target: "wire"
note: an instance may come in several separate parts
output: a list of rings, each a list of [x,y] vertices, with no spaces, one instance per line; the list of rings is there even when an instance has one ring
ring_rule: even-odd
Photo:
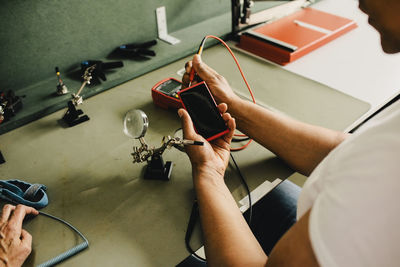
[[[76,246],[43,263],[37,266],[38,267],[47,267],[56,265],[75,255],[89,247],[89,242],[85,236],[73,226],[67,222],[61,219],[49,214],[39,211],[39,214],[50,218],[60,222],[66,225],[78,234],[84,241]]]
[[[198,255],[191,247],[190,242],[191,236],[193,232],[198,216],[199,218],[199,214],[198,203],[196,199],[193,204],[191,213],[187,229],[185,236],[185,244],[188,251],[190,253],[198,260],[204,262],[206,262],[206,259]]]
[[[256,103],[252,90],[248,82],[240,65],[232,50],[230,48],[223,40],[218,37],[211,35],[207,35],[206,38],[212,38],[217,40],[223,44],[229,52],[234,60],[237,66],[244,81],[248,89],[252,99],[253,103]]]
[[[224,45],[227,50],[228,50],[235,62],[246,85],[248,89],[252,99],[253,103],[256,103],[252,90],[248,82],[240,65],[232,50],[230,48],[223,40],[218,37],[212,35],[208,35],[203,38],[203,39],[199,47],[197,54],[201,55],[206,39],[211,38],[218,40],[220,43]],[[244,149],[254,140],[250,139],[246,144],[241,147],[237,148],[231,148],[231,152],[239,151]],[[192,82],[194,75],[194,71],[193,67],[191,73],[190,77],[191,79],[190,83]],[[236,134],[233,136],[242,137],[247,137],[246,135],[240,134]]]
[[[251,194],[247,183],[239,167],[234,158],[232,153],[230,153],[231,158],[234,164],[239,175],[239,177],[242,183],[245,188],[246,192],[248,196],[249,204],[249,215],[247,219],[247,222],[250,228],[251,224],[252,218],[252,203]]]
[[[85,241],[70,249],[65,252],[60,254],[53,258],[35,267],[48,267],[56,265],[77,254],[89,247],[89,242],[85,236],[82,233],[69,223],[59,218],[41,211],[39,211],[39,215],[42,215],[48,217],[52,219],[60,222],[66,225],[78,234],[78,235]],[[18,202],[8,198],[4,200],[16,205],[20,204],[22,204]]]
[[[248,137],[244,138],[240,138],[242,139],[237,138],[233,138],[232,141],[233,142],[241,142],[250,140],[250,138]]]

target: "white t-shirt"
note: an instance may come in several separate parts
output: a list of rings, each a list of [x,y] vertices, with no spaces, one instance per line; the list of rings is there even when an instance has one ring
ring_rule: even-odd
[[[297,216],[299,218],[312,207],[309,222],[309,231],[311,243],[315,254],[320,266],[349,266],[353,267],[362,266],[400,266],[400,101],[397,101],[368,122],[336,148],[321,162],[308,179],[299,198]]]

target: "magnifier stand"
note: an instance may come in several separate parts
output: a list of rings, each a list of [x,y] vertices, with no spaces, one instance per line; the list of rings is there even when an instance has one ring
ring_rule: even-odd
[[[92,78],[92,73],[95,69],[96,65],[94,65],[87,68],[86,69],[82,77],[84,81],[83,82],[80,88],[76,94],[72,94],[72,100],[68,101],[68,109],[67,111],[62,118],[68,125],[70,127],[74,126],[81,123],[89,120],[89,117],[86,115],[80,116],[84,113],[81,109],[77,109],[76,107],[81,104],[83,103],[83,99],[80,95],[83,89],[86,85],[86,84],[90,84],[90,82]]]
[[[146,170],[144,176],[145,179],[160,180],[162,180],[169,181],[172,170],[172,166],[173,166],[171,161],[167,161],[165,164],[161,155],[152,155],[151,159],[146,168]]]
[[[149,147],[144,138],[146,132],[148,127],[148,119],[146,114],[140,110],[129,110],[125,116],[124,121],[124,133],[129,137],[134,138],[139,140],[141,146],[134,146],[132,155],[133,159],[133,163],[138,163],[147,162],[148,164],[145,170],[144,177],[145,179],[169,181],[173,166],[171,161],[164,162],[162,155],[165,150],[174,147],[181,151],[183,150],[184,145],[203,145],[203,142],[183,139],[176,137],[172,138],[169,136],[164,136],[162,140],[162,144],[159,148]]]
[[[61,118],[69,125],[67,126],[71,127],[86,121],[90,119],[89,118],[87,115],[79,116],[83,114],[83,111],[80,109],[76,109],[76,108],[72,101],[68,101],[68,109],[64,116]]]

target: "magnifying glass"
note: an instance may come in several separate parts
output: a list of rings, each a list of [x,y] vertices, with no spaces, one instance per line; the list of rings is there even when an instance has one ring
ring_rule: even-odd
[[[125,135],[131,138],[138,139],[142,138],[146,134],[149,124],[148,118],[146,114],[141,110],[137,109],[132,109],[134,110],[129,110],[126,114],[124,118],[124,127],[123,132],[124,130]]]

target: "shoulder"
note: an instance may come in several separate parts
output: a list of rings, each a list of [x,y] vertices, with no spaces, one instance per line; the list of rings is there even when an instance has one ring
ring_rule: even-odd
[[[310,209],[320,194],[325,192],[329,195],[337,191],[344,193],[348,191],[351,192],[362,185],[362,189],[374,188],[375,186],[388,187],[392,187],[391,182],[398,186],[398,173],[400,173],[400,166],[399,162],[400,154],[400,108],[398,110],[376,120],[372,121],[358,132],[349,137],[341,144],[337,147],[323,160],[306,181],[299,199],[298,214],[300,216],[306,211]],[[366,191],[365,194],[370,193]]]
[[[312,175],[311,179],[305,187],[299,202],[299,209],[303,210],[313,206],[309,219],[309,231],[312,247],[319,262],[326,266],[389,266],[396,262],[395,258],[400,247],[400,234],[397,230],[400,220],[398,205],[400,186],[400,137],[400,112],[393,112],[368,125],[343,143],[328,156]]]

